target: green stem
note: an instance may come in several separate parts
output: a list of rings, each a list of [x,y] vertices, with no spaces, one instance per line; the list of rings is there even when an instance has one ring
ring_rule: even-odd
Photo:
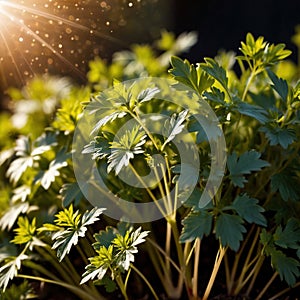
[[[120,274],[119,276],[118,276],[115,278],[118,285],[121,291],[122,295],[123,295],[125,300],[129,300],[126,290],[126,288],[122,278]]]
[[[154,288],[152,286],[145,276],[133,265],[131,265],[131,267],[144,281],[150,290],[156,300],[159,300],[159,298],[155,292]]]
[[[132,111],[128,110],[129,114],[137,121],[146,133],[150,139],[157,150],[160,150],[153,136],[149,131],[147,127],[145,126],[137,113],[135,115]]]
[[[71,275],[74,275],[69,273],[70,269],[68,268],[65,269],[64,264],[59,263],[57,258],[53,251],[50,247],[46,247],[45,249],[48,251],[46,251],[43,249],[45,248],[35,247],[35,248],[40,255],[45,259],[52,264],[52,265],[56,270],[62,277],[66,282],[72,283],[76,283],[76,279]],[[47,275],[50,277],[52,276]]]
[[[100,295],[96,298],[93,296],[92,296],[86,292],[82,289],[64,282],[53,280],[48,279],[36,276],[34,276],[18,274],[16,277],[33,280],[44,282],[60,286],[64,287],[71,291],[79,297],[84,300],[105,300],[107,299]]]

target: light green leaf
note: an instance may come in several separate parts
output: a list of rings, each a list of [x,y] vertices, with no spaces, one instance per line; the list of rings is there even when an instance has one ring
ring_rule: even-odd
[[[29,210],[30,206],[28,202],[20,202],[18,203],[14,203],[14,205],[9,207],[4,213],[1,218],[0,221],[0,226],[2,230],[8,229],[9,230],[12,228],[16,221],[18,217],[21,213],[25,213]]]
[[[162,148],[171,141],[180,133],[181,133],[184,127],[184,125],[182,124],[186,119],[188,112],[188,110],[183,110],[185,111],[181,111],[178,115],[174,114],[172,115],[170,119],[167,119],[164,125],[163,131],[163,135],[167,137],[162,147]]]
[[[31,223],[29,221],[27,217],[19,217],[18,220],[18,225],[19,227],[13,230],[16,232],[16,236],[14,238],[11,242],[17,244],[25,244],[33,240],[36,230],[36,219],[34,218]]]
[[[143,130],[137,125],[130,130],[126,130],[122,135],[118,134],[115,139],[111,144],[111,153],[108,159],[108,165],[107,169],[108,173],[115,169],[116,176],[120,172],[122,168],[128,166],[130,159],[134,158],[135,155],[143,153],[144,151],[141,146],[146,142],[146,138],[147,136]]]
[[[138,102],[141,103],[148,101],[154,98],[156,94],[160,92],[160,89],[156,87],[152,88],[148,88],[140,92],[138,96],[137,97]]]
[[[5,264],[0,268],[0,288],[4,291],[5,291],[8,285],[10,280],[11,280],[16,276],[17,276],[18,271],[21,267],[21,264],[22,260],[25,260],[29,258],[28,256],[24,254],[20,254],[19,256],[15,257],[11,257],[7,259]]]

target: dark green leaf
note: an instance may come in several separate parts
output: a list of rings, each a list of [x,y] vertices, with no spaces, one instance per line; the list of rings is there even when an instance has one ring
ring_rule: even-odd
[[[183,243],[192,241],[197,238],[198,238],[202,239],[204,235],[209,235],[211,231],[213,218],[211,214],[203,210],[200,211],[195,213],[190,213],[183,221],[183,229],[182,233],[180,237],[180,242]]]
[[[288,92],[288,86],[287,81],[281,78],[277,77],[275,73],[273,73],[270,69],[268,70],[267,71],[269,76],[273,84],[272,87],[279,95],[284,102],[288,101],[287,100]]]
[[[265,109],[255,105],[244,102],[238,102],[237,105],[237,111],[242,114],[254,118],[263,124],[264,124],[270,119],[267,117],[267,113]]]
[[[240,195],[236,197],[232,205],[239,215],[249,223],[255,223],[259,225],[265,226],[267,225],[267,221],[265,217],[261,214],[264,210],[261,206],[258,205],[258,200],[254,198],[250,198],[248,195],[244,194],[245,195]]]
[[[300,225],[298,220],[294,218],[291,219],[290,218],[285,228],[283,230],[281,226],[277,227],[277,228],[274,234],[274,243],[279,246],[283,248],[289,248],[298,249],[300,246]]]
[[[225,89],[226,91],[228,88],[228,80],[226,72],[214,59],[209,58],[205,58],[205,63],[201,63],[200,65],[202,69],[219,82]]]
[[[240,248],[240,243],[243,239],[243,233],[246,232],[246,228],[243,225],[243,219],[240,217],[235,215],[231,215],[223,213],[222,213],[217,217],[216,224],[216,237],[220,240],[223,247],[229,246],[232,250],[236,251]]]
[[[79,203],[84,197],[80,188],[77,182],[73,182],[75,183],[68,183],[63,185],[60,191],[60,193],[62,196],[63,206],[66,207],[68,207],[73,201],[75,206],[79,204]]]
[[[236,251],[240,248],[240,243],[243,239],[243,233],[247,231],[243,225],[243,221],[242,218],[236,215],[232,215],[224,213],[222,213],[217,217],[216,222],[216,227],[215,229],[216,233],[216,237],[220,240],[223,247],[229,246],[232,250]]]
[[[260,130],[266,134],[266,136],[270,142],[270,145],[280,145],[285,149],[287,149],[289,145],[293,143],[295,141],[296,137],[295,132],[292,128],[282,127],[276,126],[278,127],[265,126],[260,129]]]
[[[101,280],[98,280],[94,281],[94,284],[97,285],[103,285],[105,288],[106,292],[110,293],[114,292],[117,288],[117,286],[115,282],[115,281],[112,280],[109,276],[105,275]]]
[[[171,64],[173,68],[169,71],[174,77],[174,79],[188,86],[197,91],[198,91],[198,79],[197,72],[194,66],[190,64],[187,60],[183,60],[178,57],[172,55],[171,60]]]
[[[276,270],[279,274],[281,279],[286,281],[289,286],[293,286],[296,282],[297,278],[300,274],[299,267],[300,267],[300,263],[295,259],[291,257],[288,257],[281,251],[273,249],[271,252],[271,261],[272,265]]]
[[[214,87],[212,87],[211,90],[211,92],[206,91],[202,94],[206,97],[206,99],[216,103],[217,104],[221,104],[222,106],[226,106],[226,102],[223,100],[225,100],[225,96],[224,92],[220,91],[218,88]]]
[[[299,182],[299,178],[296,177],[296,174],[288,170],[287,170],[280,173],[276,174],[271,177],[271,188],[273,192],[276,192],[278,189],[281,196],[284,201],[293,200],[295,201],[299,199],[300,191]]]
[[[254,171],[258,171],[262,169],[263,167],[270,166],[268,162],[261,159],[260,158],[261,154],[260,153],[253,150],[244,153],[238,158],[236,153],[235,152],[228,156],[227,163],[230,174],[230,177],[234,185],[240,187],[244,187],[244,183],[247,182],[247,181],[244,175],[249,174]]]
[[[93,244],[94,249],[97,250],[102,246],[104,246],[107,248],[109,247],[116,236],[117,232],[115,231],[117,230],[110,226],[108,226],[107,225],[106,230],[102,230],[98,233],[93,235],[96,241],[97,242]]]

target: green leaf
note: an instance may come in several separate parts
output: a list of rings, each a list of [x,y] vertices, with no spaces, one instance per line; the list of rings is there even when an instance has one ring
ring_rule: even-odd
[[[272,265],[276,270],[279,273],[281,280],[285,280],[289,286],[293,286],[296,282],[296,281],[300,274],[299,267],[300,267],[300,263],[295,259],[291,257],[286,256],[283,252],[279,250],[273,249],[271,252],[271,261]]]
[[[211,88],[211,92],[205,91],[203,94],[207,99],[217,104],[222,104],[220,105],[225,106],[227,105],[225,101],[225,93],[218,89],[219,88],[213,87]]]
[[[84,237],[87,230],[86,226],[90,225],[99,220],[99,216],[103,211],[105,209],[94,208],[90,211],[86,211],[82,217],[78,210],[74,214],[72,205],[70,205],[69,209],[65,209],[56,214],[56,218],[54,221],[61,229],[53,234],[52,238],[55,242],[52,247],[53,249],[57,249],[57,255],[60,261],[70,252],[72,246],[77,245],[79,237]]]
[[[103,285],[105,288],[106,292],[110,293],[114,292],[117,288],[117,286],[115,282],[115,281],[112,280],[109,276],[105,275],[101,280],[98,280],[94,281],[94,284],[97,285]]]
[[[293,143],[296,139],[296,137],[294,129],[285,127],[281,127],[277,126],[276,127],[272,126],[265,126],[260,129],[260,130],[266,134],[266,136],[270,142],[271,146],[280,144],[284,149],[287,149],[289,145]]]
[[[36,230],[36,221],[35,217],[32,221],[32,223],[30,223],[27,217],[19,217],[18,221],[18,225],[19,227],[13,230],[16,232],[16,236],[14,238],[11,242],[17,244],[25,244],[33,240]]]
[[[68,164],[67,160],[70,156],[70,153],[66,153],[64,150],[60,150],[62,151],[59,151],[56,157],[53,161],[51,161],[47,170],[41,170],[37,175],[35,178],[35,183],[40,183],[42,187],[46,190],[48,190],[52,183],[55,182],[56,177],[60,176],[61,174],[59,170],[62,168],[66,167]]]
[[[267,222],[266,218],[260,213],[264,212],[264,208],[258,205],[258,200],[254,198],[250,198],[248,195],[244,194],[245,195],[240,195],[236,197],[232,205],[232,207],[236,210],[239,215],[249,223],[255,223],[259,225],[266,226]]]
[[[172,55],[171,60],[171,64],[173,68],[168,71],[174,76],[174,79],[190,87],[196,91],[198,91],[198,78],[196,69],[194,65],[190,64],[188,60],[184,60],[184,61],[178,57]]]
[[[25,213],[30,209],[30,206],[28,202],[17,202],[19,203],[15,203],[6,210],[2,216],[0,220],[0,226],[2,230],[5,230],[6,228],[9,230],[12,228],[18,218],[18,217],[21,213]],[[33,207],[33,206],[31,207],[32,209]]]
[[[87,154],[92,153],[92,159],[102,159],[106,157],[111,153],[110,146],[114,139],[114,135],[110,132],[102,131],[100,135],[95,137],[93,141],[92,141],[88,144],[84,146],[84,148],[82,152],[83,154]]]
[[[247,181],[244,175],[249,174],[254,171],[260,171],[264,167],[270,166],[268,162],[260,159],[261,154],[253,150],[243,153],[239,158],[235,152],[228,156],[227,160],[227,164],[230,174],[230,178],[234,185],[242,188]]]
[[[197,64],[197,68],[196,69],[198,77],[198,90],[199,94],[202,94],[203,90],[204,91],[211,87],[212,88],[212,89],[215,88],[210,86],[212,86],[215,80],[211,77],[201,68],[200,64]]]
[[[80,188],[77,182],[73,182],[75,183],[70,183],[64,184],[60,190],[60,194],[62,195],[62,202],[64,207],[65,207],[69,206],[73,201],[75,206],[77,206],[84,197]]]
[[[184,243],[192,241],[198,238],[202,239],[204,235],[208,236],[210,234],[212,227],[213,216],[209,212],[202,210],[200,211],[195,213],[193,212],[188,215],[182,222],[183,226],[183,228],[179,241],[182,243]],[[199,203],[199,198],[198,201]]]
[[[33,167],[34,161],[39,159],[38,153],[33,153],[32,155],[32,146],[31,142],[29,138],[24,136],[21,136],[21,137],[17,139],[16,144],[15,151],[18,158],[13,161],[12,162],[9,167],[6,173],[6,176],[8,176],[10,180],[13,184],[16,184],[20,179],[27,169]]]
[[[127,271],[129,270],[130,264],[132,262],[134,262],[134,254],[138,253],[137,245],[141,244],[141,243],[145,242],[145,239],[149,232],[150,231],[141,231],[142,228],[140,227],[136,230],[132,232],[133,228],[131,227],[130,229],[126,231],[125,235],[117,234],[112,243],[116,249],[118,251],[116,256],[117,258],[116,262],[118,267],[120,267]]]
[[[210,58],[205,58],[205,63],[201,63],[200,65],[202,69],[215,79],[223,86],[225,90],[228,90],[228,80],[226,72],[214,59]]]
[[[236,251],[240,248],[240,243],[243,239],[243,233],[247,231],[243,225],[243,221],[241,217],[236,215],[232,215],[224,213],[222,213],[217,217],[216,222],[215,233],[217,238],[220,239],[221,243],[223,247],[229,246],[232,250]]]
[[[284,201],[292,200],[295,201],[299,199],[300,191],[299,183],[299,179],[295,173],[293,171],[289,170],[285,170],[285,171],[275,174],[271,177],[271,188],[273,192],[275,192],[279,190],[279,192],[281,196]]]
[[[22,260],[25,260],[29,258],[28,256],[24,254],[20,254],[19,256],[15,257],[10,257],[6,259],[6,263],[0,268],[0,288],[4,291],[5,291],[10,281],[16,276],[17,276],[18,271],[21,267],[21,264]]]
[[[177,135],[183,131],[184,125],[182,124],[186,119],[188,112],[188,110],[183,110],[185,111],[181,111],[178,115],[174,114],[172,115],[170,119],[167,119],[164,125],[163,131],[163,135],[168,137],[167,138],[162,147],[163,148],[168,143],[173,140],[176,136]]]
[[[146,138],[147,136],[143,130],[141,130],[140,126],[136,125],[130,130],[126,130],[122,135],[119,131],[115,139],[111,144],[111,153],[108,159],[108,165],[107,169],[108,173],[115,169],[116,176],[120,172],[122,168],[128,166],[130,159],[134,158],[135,155],[143,153],[144,151],[141,146],[146,142]]]
[[[106,247],[107,248],[109,247],[116,236],[117,232],[116,229],[110,226],[107,226],[105,230],[102,230],[98,233],[94,234],[94,237],[96,241],[93,245],[93,246],[95,250],[99,250],[102,245]]]
[[[265,109],[261,107],[241,101],[236,104],[237,106],[236,110],[240,113],[247,116],[254,118],[260,122],[260,123],[265,124],[269,119],[267,115],[267,113]]]
[[[107,248],[103,246],[98,250],[97,251],[98,256],[93,257],[89,258],[90,264],[85,267],[86,271],[82,276],[83,277],[80,283],[81,284],[85,283],[90,280],[93,280],[97,276],[97,280],[101,280],[105,275],[107,271],[112,264],[114,259],[113,254],[113,246],[111,245]]]
[[[279,95],[284,102],[287,102],[288,91],[288,86],[287,81],[281,78],[277,77],[275,73],[273,73],[269,68],[267,71],[268,75],[271,80],[273,84],[271,86]]]
[[[274,236],[274,243],[279,246],[283,248],[287,248],[298,249],[300,248],[300,227],[299,220],[292,218],[293,219],[289,219],[287,224],[283,230],[281,226],[278,226],[273,236]]]
[[[141,91],[137,97],[138,102],[141,103],[148,101],[154,98],[156,94],[160,92],[160,89],[156,87],[152,88],[148,88],[144,90]]]

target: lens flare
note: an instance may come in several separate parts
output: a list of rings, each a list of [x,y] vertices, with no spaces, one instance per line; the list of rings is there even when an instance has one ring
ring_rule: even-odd
[[[23,86],[27,79],[37,74],[49,72],[72,76],[84,80],[86,71],[86,62],[105,50],[99,40],[122,45],[122,42],[111,35],[112,28],[108,28],[106,24],[108,14],[111,10],[111,5],[104,1],[93,1],[83,0],[79,1],[61,0],[46,0],[42,1],[32,0],[25,0],[13,1],[0,0],[0,84],[1,88],[18,83]]]

